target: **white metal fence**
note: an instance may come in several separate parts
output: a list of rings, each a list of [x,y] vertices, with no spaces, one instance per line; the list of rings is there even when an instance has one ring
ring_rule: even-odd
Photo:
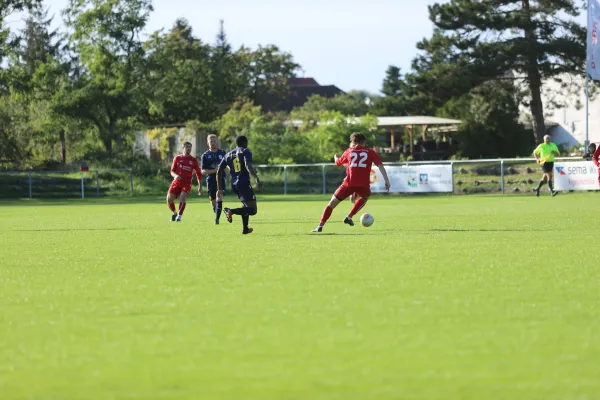
[[[385,162],[384,166],[400,166],[447,165],[451,166],[452,192],[457,194],[480,193],[516,193],[529,192],[536,186],[542,176],[541,168],[536,162],[534,158],[520,158],[518,159],[497,159],[463,160],[400,162]],[[284,194],[333,193],[345,176],[345,169],[332,163],[321,163],[319,164],[262,165],[256,166],[266,193],[275,193]],[[554,161],[582,161],[582,157],[559,157]]]
[[[20,171],[0,172],[0,198],[73,198],[98,197],[107,195],[134,194],[133,172],[131,168],[124,169],[109,169],[81,171],[73,170],[29,171]]]
[[[52,197],[75,198],[98,197],[112,195],[134,195],[134,180],[132,168],[115,169],[80,171],[30,171],[0,172],[0,198],[45,198]],[[541,169],[532,158],[516,159],[453,160],[445,161],[385,162],[385,166],[404,166],[408,167],[445,165],[451,168],[451,192],[457,194],[484,193],[516,193],[529,192],[536,186],[541,176]],[[267,165],[256,165],[266,194],[322,194],[333,193],[345,177],[345,169],[332,163],[313,164]],[[157,184],[156,193],[162,193],[168,187],[170,177],[165,173],[164,183]],[[582,161],[581,157],[561,157],[555,161]]]

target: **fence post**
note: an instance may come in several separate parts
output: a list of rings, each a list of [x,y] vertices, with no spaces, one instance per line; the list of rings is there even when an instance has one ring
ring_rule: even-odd
[[[29,187],[29,199],[32,199],[32,174],[30,171],[28,175]]]
[[[454,196],[455,192],[454,177],[454,162],[450,162],[451,170],[451,177],[452,193]]]
[[[134,193],[134,188],[133,173],[132,168],[129,169],[130,173],[130,180],[131,194],[133,197]]]
[[[98,198],[100,196],[99,183],[99,172],[100,171],[96,170],[96,194]]]
[[[284,195],[287,195],[287,184],[288,186],[287,177],[287,165],[284,165]]]
[[[83,201],[84,199],[84,171],[81,171],[81,197]]]
[[[326,177],[326,167],[324,164],[322,167],[322,171],[323,189],[323,194],[326,194],[326,184],[327,186]]]
[[[501,160],[500,164],[501,168],[501,190],[502,194],[505,194],[505,187],[504,170],[504,160]]]

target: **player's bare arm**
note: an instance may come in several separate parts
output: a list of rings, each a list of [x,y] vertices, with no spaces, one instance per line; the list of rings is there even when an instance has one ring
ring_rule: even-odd
[[[201,169],[202,174],[205,175],[209,175],[214,174],[218,172],[218,169]]]
[[[219,167],[216,171],[217,175],[217,186],[216,201],[219,202],[223,200],[223,192],[224,188],[222,186],[222,181],[224,174],[224,168],[219,169]]]
[[[250,161],[246,160],[246,167],[252,176],[255,178],[257,187],[257,191],[260,192],[262,191],[262,184],[259,179],[258,176],[258,175],[253,165]]]
[[[383,164],[380,164],[378,167],[383,177],[384,178],[386,191],[390,192],[389,191],[391,185],[388,177],[387,172]]]
[[[170,171],[171,176],[176,180],[180,180],[182,179],[180,175],[179,175],[174,171]]]

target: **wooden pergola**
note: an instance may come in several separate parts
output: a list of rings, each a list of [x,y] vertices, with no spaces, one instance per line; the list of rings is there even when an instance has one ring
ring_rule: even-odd
[[[413,153],[413,138],[415,126],[423,126],[422,133],[423,140],[426,140],[426,135],[427,131],[431,132],[436,131],[442,133],[443,140],[447,141],[447,133],[456,131],[458,126],[462,121],[454,119],[443,118],[427,116],[386,116],[382,117],[377,117],[379,128],[383,128],[389,131],[391,140],[391,144],[392,150],[395,146],[395,137],[396,129],[401,127],[406,128],[410,138],[410,152]],[[283,123],[290,124],[296,128],[301,127],[304,121],[298,120],[291,120]],[[359,118],[352,118],[349,120],[359,120]]]
[[[415,126],[422,126],[422,137],[425,141],[427,131],[433,131],[442,132],[443,141],[447,141],[447,133],[456,131],[458,126],[462,121],[459,120],[443,118],[427,116],[388,116],[386,117],[377,117],[378,121],[378,127],[390,130],[391,148],[395,149],[395,137],[396,129],[402,127],[407,130],[410,140],[410,152],[413,152],[414,141],[413,138]]]

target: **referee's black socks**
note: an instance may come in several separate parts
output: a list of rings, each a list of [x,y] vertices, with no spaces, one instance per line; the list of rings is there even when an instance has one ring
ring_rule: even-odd
[[[540,190],[541,188],[544,184],[545,183],[544,180],[540,180],[539,184],[538,185],[537,190]]]

